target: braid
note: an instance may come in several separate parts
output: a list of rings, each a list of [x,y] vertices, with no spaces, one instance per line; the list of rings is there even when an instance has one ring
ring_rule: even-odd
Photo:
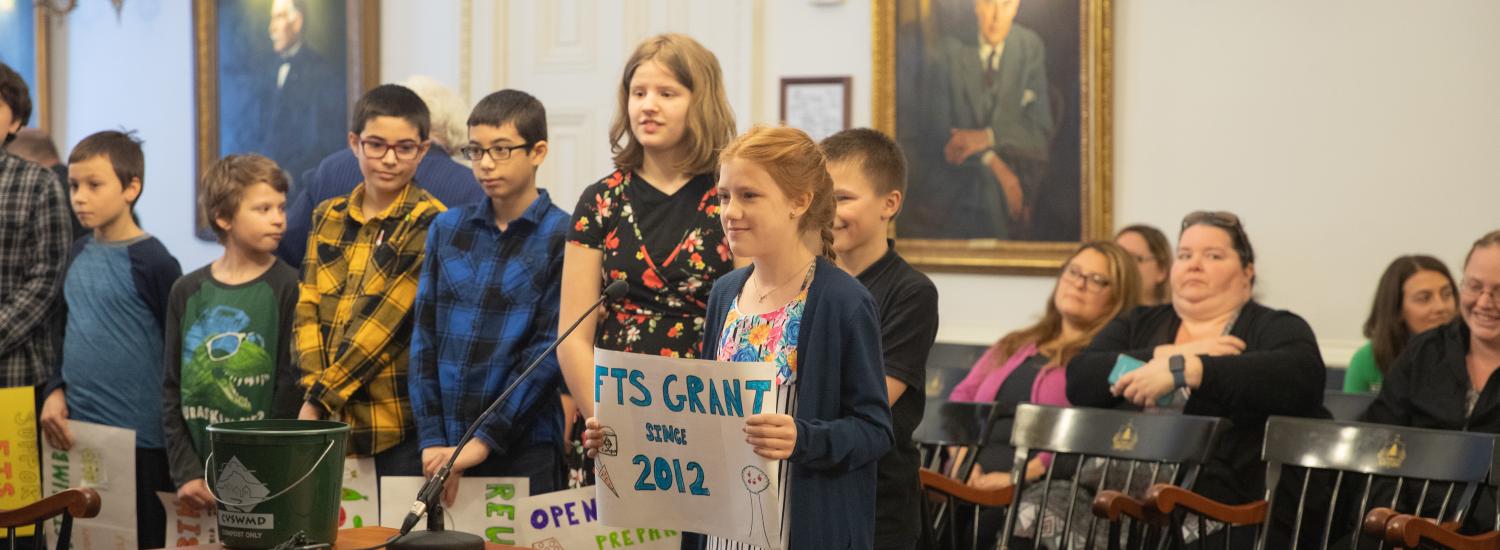
[[[822,255],[827,259],[831,261],[836,260],[837,256],[834,250],[834,239],[831,226],[826,225],[820,228],[820,234],[822,245]]]

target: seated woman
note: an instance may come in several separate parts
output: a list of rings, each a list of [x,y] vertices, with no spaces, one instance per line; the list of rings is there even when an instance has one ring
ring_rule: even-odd
[[[1136,306],[1140,287],[1134,262],[1124,249],[1106,240],[1083,244],[1063,266],[1041,320],[1031,326],[1005,335],[974,364],[970,373],[950,394],[951,401],[992,402],[1009,407],[1028,402],[1062,406],[1069,405],[1064,393],[1063,365],[1090,341],[1110,319]],[[993,436],[980,453],[968,481],[971,486],[994,489],[1010,484],[1014,450],[1009,445],[1010,419],[1001,419],[992,430]],[[1004,518],[1002,509],[988,509],[982,513],[980,521],[982,547],[989,547]],[[1037,479],[1044,471],[1045,458],[1040,456],[1027,464],[1027,479]]]
[[[1233,505],[1263,498],[1265,467],[1260,460],[1265,420],[1270,416],[1328,417],[1321,407],[1326,370],[1312,330],[1302,318],[1290,312],[1265,307],[1251,299],[1255,275],[1253,248],[1237,216],[1226,212],[1194,212],[1184,218],[1170,278],[1172,303],[1134,309],[1111,322],[1067,366],[1066,396],[1073,405],[1093,407],[1133,406],[1137,407],[1180,406],[1185,414],[1230,418],[1234,425],[1221,437],[1214,454],[1201,473],[1193,489],[1207,497]],[[1111,372],[1132,369],[1114,381]],[[1278,516],[1289,507],[1276,507]]]
[[[1344,392],[1355,393],[1379,392],[1384,377],[1412,337],[1450,322],[1456,314],[1455,285],[1447,267],[1438,259],[1427,255],[1400,256],[1387,267],[1378,284],[1372,308],[1363,328],[1363,334],[1371,340],[1356,351],[1350,361],[1343,385]]]
[[[1365,421],[1422,428],[1500,433],[1500,384],[1491,376],[1500,366],[1500,229],[1486,234],[1473,244],[1465,260],[1459,290],[1459,318],[1439,328],[1415,336],[1390,369],[1377,397],[1361,419]],[[1489,491],[1481,491],[1478,506],[1468,516],[1487,525],[1495,517]]]
[[[1143,224],[1134,224],[1121,229],[1115,237],[1114,242],[1126,250],[1134,259],[1140,274],[1140,280],[1142,291],[1140,305],[1150,306],[1165,303],[1169,300],[1168,276],[1172,265],[1172,252],[1170,244],[1165,235],[1156,227]]]

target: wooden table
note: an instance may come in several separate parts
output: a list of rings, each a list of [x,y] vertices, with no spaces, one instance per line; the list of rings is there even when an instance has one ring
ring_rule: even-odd
[[[350,550],[370,547],[384,542],[397,533],[397,529],[385,527],[372,526],[340,530],[334,548],[338,550]],[[528,550],[521,547],[486,542],[487,550]],[[211,544],[187,547],[181,547],[175,550],[219,550],[223,547],[218,544]]]

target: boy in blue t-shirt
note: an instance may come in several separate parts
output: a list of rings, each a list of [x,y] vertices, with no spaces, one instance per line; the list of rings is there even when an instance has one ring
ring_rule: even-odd
[[[481,99],[469,118],[469,143],[461,149],[488,199],[439,214],[430,227],[415,307],[409,376],[411,403],[420,442],[424,475],[431,476],[448,460],[466,429],[556,337],[563,251],[570,216],[552,203],[547,192],[536,187],[536,173],[549,151],[544,106],[530,94],[506,89]],[[555,355],[548,355],[541,365],[479,429],[457,458],[444,495],[445,506],[453,504],[459,475],[528,477],[533,495],[562,489],[563,427],[558,389],[562,379]]]
[[[66,422],[69,418],[135,430],[137,534],[139,548],[155,548],[165,546],[165,513],[155,491],[173,491],[164,447],[161,412],[162,364],[164,319],[169,289],[181,273],[180,266],[159,241],[143,232],[130,213],[143,188],[144,162],[140,141],[120,131],[104,131],[88,136],[75,146],[69,158],[69,186],[74,210],[81,224],[94,232],[73,243],[62,287],[67,313],[61,368],[43,390],[46,396],[40,418],[44,436],[54,448],[69,449],[73,442]]]

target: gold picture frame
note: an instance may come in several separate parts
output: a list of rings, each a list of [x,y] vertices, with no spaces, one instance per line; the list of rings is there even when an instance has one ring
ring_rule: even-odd
[[[272,0],[193,0],[194,72],[195,87],[196,161],[195,177],[200,181],[204,170],[224,154],[254,150],[250,147],[236,147],[231,151],[224,150],[221,110],[224,110],[221,77],[226,60],[221,59],[221,6],[235,7],[234,14],[268,12]],[[328,0],[309,4],[311,11],[324,10],[323,15],[341,15],[344,19],[318,28],[342,28],[342,34],[323,36],[318,40],[323,44],[335,44],[344,54],[330,58],[324,66],[344,68],[344,74],[322,76],[318,78],[343,78],[342,90],[334,90],[343,104],[329,120],[318,128],[327,127],[328,136],[337,135],[337,144],[342,144],[354,103],[361,94],[379,84],[379,36],[380,4],[378,0],[343,0],[341,9]],[[215,240],[202,217],[195,215],[197,236],[204,240]],[[295,184],[305,168],[289,166],[284,160],[268,154],[282,165]],[[259,20],[242,25],[260,32],[266,32]],[[334,139],[322,140],[335,146],[319,152],[320,158],[337,150]],[[268,80],[277,72],[273,65],[260,71]],[[298,50],[302,50],[302,41],[312,45],[315,40],[304,36],[299,42]],[[231,40],[229,42],[248,51],[255,51]],[[264,44],[257,53],[264,57]],[[231,65],[243,60],[229,60]]]
[[[921,64],[917,70],[929,71],[934,57],[929,57],[930,46],[919,56],[912,55],[908,44],[916,35],[926,45],[937,39],[928,36],[950,36],[962,30],[944,27],[932,33],[939,16],[977,9],[971,0],[872,0],[873,125],[902,142],[910,164],[908,210],[892,224],[897,248],[910,263],[929,270],[986,273],[1036,274],[1054,273],[1082,241],[1111,238],[1113,226],[1112,213],[1112,0],[1075,0],[1077,11],[1077,102],[1054,100],[1053,105],[1064,105],[1059,120],[1072,116],[1077,139],[1077,216],[1076,236],[1066,215],[1072,200],[1063,202],[1056,235],[1068,234],[1067,238],[1030,240],[998,238],[909,238],[903,235],[902,222],[911,212],[911,200],[922,192],[923,166],[910,139],[901,133],[900,120],[927,113],[899,112],[898,88],[916,80],[909,71],[898,72],[898,56]],[[1055,8],[1058,4],[1021,0],[1021,14]],[[979,44],[974,12],[969,12],[969,33]],[[1072,81],[1064,71],[1061,97],[1071,99],[1066,88]],[[1057,132],[1063,136],[1051,142],[1071,142],[1072,132]],[[923,109],[929,98],[924,96],[909,109]],[[1071,28],[1070,15],[1054,27]],[[1071,167],[1065,166],[1052,173],[1071,174]],[[1073,44],[1064,42],[1060,51],[1071,51]],[[947,223],[966,223],[961,215]],[[1064,5],[1064,14],[1071,14],[1072,5]],[[1049,54],[1046,65],[1051,69],[1054,61]],[[1024,218],[1031,224],[1029,205]],[[1066,107],[1076,105],[1076,112],[1068,113]],[[924,146],[933,142],[929,140],[916,144]],[[946,21],[959,21],[951,14]],[[1057,45],[1057,35],[1049,45]],[[1072,184],[1072,178],[1059,183]],[[1060,19],[1053,13],[1053,24]],[[980,67],[979,56],[973,66]]]

